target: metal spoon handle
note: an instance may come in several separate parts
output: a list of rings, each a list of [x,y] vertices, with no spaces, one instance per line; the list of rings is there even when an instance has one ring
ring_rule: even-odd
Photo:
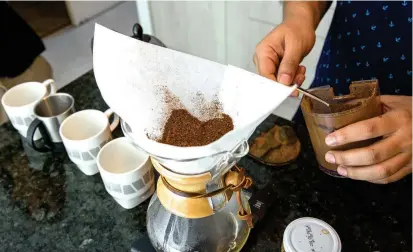
[[[297,87],[297,90],[303,94],[307,96],[320,102],[329,107],[330,105],[329,103],[323,100],[317,96],[310,93],[299,87]]]

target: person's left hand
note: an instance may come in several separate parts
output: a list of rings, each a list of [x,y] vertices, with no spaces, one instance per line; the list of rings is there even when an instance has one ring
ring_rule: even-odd
[[[327,162],[334,163],[339,165],[337,172],[341,175],[352,179],[361,180],[365,180],[373,183],[384,184],[396,181],[411,173],[412,171],[412,96],[381,96],[381,101],[383,106],[384,114],[380,116],[349,125],[330,134],[326,138],[326,143],[331,146],[337,146],[349,143],[383,136],[383,139],[369,146],[363,148],[359,148],[343,151],[331,151],[327,152],[325,157]]]

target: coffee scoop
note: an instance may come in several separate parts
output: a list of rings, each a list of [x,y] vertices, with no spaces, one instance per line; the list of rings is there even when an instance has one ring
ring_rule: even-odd
[[[142,149],[167,168],[175,172],[183,174],[197,174],[208,171],[217,166],[218,162],[225,158],[231,162],[231,155],[235,155],[241,143],[245,143],[258,125],[267,117],[291,94],[296,87],[289,87],[282,85],[275,85],[273,81],[233,66],[228,66],[173,50],[142,42],[118,33],[96,24],[95,29],[93,53],[93,65],[96,82],[105,101],[128,125],[130,129],[129,135],[136,146]],[[222,107],[222,111],[233,119],[234,129],[219,139],[205,146],[193,147],[179,147],[160,143],[152,139],[161,136],[164,124],[169,115],[171,107],[163,98],[162,94],[165,90],[178,99],[180,104],[194,116],[202,121],[204,112],[195,98],[200,93],[207,104],[218,100]],[[244,147],[241,155],[246,155]]]
[[[321,103],[329,107],[330,107],[330,104],[327,102],[323,100],[317,96],[308,92],[303,89],[299,87],[297,87],[297,90],[302,93],[302,94],[307,96],[312,99],[316,100]]]

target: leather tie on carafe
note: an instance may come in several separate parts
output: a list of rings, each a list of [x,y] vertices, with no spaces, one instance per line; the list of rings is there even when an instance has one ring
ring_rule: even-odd
[[[250,228],[253,228],[253,218],[252,214],[247,211],[242,201],[241,193],[241,189],[248,189],[252,184],[252,179],[248,176],[245,175],[245,169],[239,167],[236,165],[229,171],[238,174],[238,181],[234,184],[229,183],[224,187],[214,191],[207,193],[198,193],[186,192],[178,189],[169,184],[165,177],[161,176],[162,181],[167,188],[174,193],[182,197],[190,198],[194,199],[199,198],[205,198],[212,197],[219,194],[227,192],[229,190],[235,192],[237,201],[239,206],[238,216],[241,220],[245,220]]]

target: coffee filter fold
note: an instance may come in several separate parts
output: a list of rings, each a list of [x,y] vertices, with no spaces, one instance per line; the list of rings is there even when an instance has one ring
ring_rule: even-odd
[[[227,66],[204,59],[169,49],[143,42],[118,33],[96,24],[95,29],[93,53],[93,66],[95,78],[102,96],[105,101],[131,128],[134,143],[155,158],[178,160],[198,159],[231,150],[242,141],[248,139],[258,125],[291,94],[295,87],[287,87],[260,76],[232,66]],[[233,119],[234,129],[216,141],[206,146],[194,147],[178,147],[160,143],[153,140],[147,136],[161,136],[164,123],[169,115],[170,109],[160,95],[166,89],[174,96],[178,98],[181,105],[199,119],[203,120],[203,112],[194,98],[201,93],[205,102],[212,102],[218,98],[222,106],[222,110]],[[167,167],[185,174],[207,171],[218,159],[207,159],[211,161],[200,163],[189,162],[185,165],[171,164]]]

